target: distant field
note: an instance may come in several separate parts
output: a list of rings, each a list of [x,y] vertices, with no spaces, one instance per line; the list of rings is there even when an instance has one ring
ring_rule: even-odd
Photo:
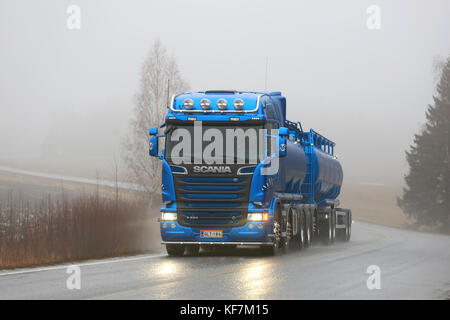
[[[402,186],[386,185],[381,186],[377,185],[344,184],[340,198],[342,207],[351,208],[354,220],[358,220],[391,226],[398,227],[405,227],[409,221],[404,213],[397,205],[396,200],[402,193]]]
[[[401,195],[402,187],[395,185],[382,185],[384,186],[361,184],[344,184],[340,198],[341,202],[341,206],[352,209],[354,219],[364,221],[397,227],[404,227],[408,222],[408,220],[396,203],[397,196]],[[8,189],[13,189],[21,192],[25,198],[39,200],[48,193],[56,195],[60,194],[62,189],[71,194],[91,194],[95,192],[97,187],[93,185],[84,184],[30,176],[6,173],[0,171],[0,200],[6,196]],[[99,187],[101,194],[108,197],[113,197],[115,192],[114,188],[106,187]],[[156,197],[152,210],[152,215],[156,217],[159,213],[159,197]]]

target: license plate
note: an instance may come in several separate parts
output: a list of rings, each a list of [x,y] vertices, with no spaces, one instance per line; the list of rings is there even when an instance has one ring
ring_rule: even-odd
[[[200,233],[200,237],[203,238],[223,238],[223,231],[221,230],[201,230]]]

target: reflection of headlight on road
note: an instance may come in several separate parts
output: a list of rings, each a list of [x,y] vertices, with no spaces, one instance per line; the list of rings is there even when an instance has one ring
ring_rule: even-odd
[[[258,265],[260,266],[255,266],[248,269],[243,272],[242,276],[243,280],[247,283],[250,288],[256,288],[260,287],[264,285],[264,279],[263,281],[265,267]]]
[[[245,265],[244,265],[237,275],[239,281],[243,289],[244,296],[241,298],[248,299],[263,299],[266,295],[268,291],[271,287],[273,279],[274,278],[270,276],[271,272],[271,266],[270,261],[265,263],[261,263],[261,261],[252,261]]]
[[[164,262],[157,270],[158,274],[163,275],[167,275],[176,273],[176,265],[172,262]]]
[[[258,279],[262,276],[263,268],[262,266],[257,266],[253,267],[248,270],[247,271],[247,275],[248,279]]]

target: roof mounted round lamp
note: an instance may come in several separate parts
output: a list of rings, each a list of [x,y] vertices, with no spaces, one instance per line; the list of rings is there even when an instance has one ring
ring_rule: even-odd
[[[210,109],[210,100],[206,99],[202,99],[200,102],[200,105],[203,110],[207,110]]]
[[[237,110],[242,110],[244,106],[244,102],[243,100],[238,98],[239,99],[234,100],[234,108]]]
[[[183,107],[188,110],[189,110],[193,109],[194,105],[194,103],[192,99],[188,98],[186,99],[185,99],[183,103]]]
[[[217,102],[217,105],[218,109],[223,110],[225,110],[227,107],[227,100],[223,99],[219,99]]]

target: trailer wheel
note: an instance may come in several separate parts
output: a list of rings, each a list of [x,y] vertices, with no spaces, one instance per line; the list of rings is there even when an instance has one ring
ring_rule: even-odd
[[[313,232],[313,239],[319,239],[321,236],[320,231],[320,227],[321,225],[319,220],[319,216],[317,208],[315,208],[313,212],[312,220]]]
[[[166,244],[166,250],[169,256],[182,256],[184,252],[185,248],[183,245],[173,244]]]
[[[301,249],[303,245],[304,241],[304,219],[302,215],[303,212],[291,206],[288,213],[287,235],[289,239],[287,245],[288,248],[292,250]],[[297,233],[294,235],[294,231]]]
[[[333,208],[332,207],[331,214],[331,220],[332,224],[331,228],[332,232],[331,240],[331,244],[333,244],[335,240],[336,236],[336,210]]]
[[[341,210],[346,213],[341,224],[345,224],[345,228],[341,228],[336,230],[336,238],[342,241],[349,241],[351,236],[351,226],[352,222],[351,211],[349,210]]]
[[[303,210],[304,212],[305,220],[304,226],[305,234],[304,247],[308,247],[310,246],[312,242],[313,226],[311,212],[309,209],[305,209]]]
[[[307,224],[306,221],[306,216],[304,211],[302,210],[300,210],[298,218],[299,219],[298,224],[298,249],[300,249],[301,250],[304,246],[305,248],[306,237],[305,228]]]
[[[320,228],[319,233],[321,237],[322,242],[327,245],[333,244],[335,239],[335,235],[336,229],[335,230],[336,221],[336,217],[334,208],[330,208],[330,210],[328,214],[328,218],[323,220],[320,224]]]
[[[290,249],[300,250],[303,248],[305,241],[305,216],[303,210],[299,210],[291,207],[290,211],[289,216],[292,222],[292,224],[295,224],[296,235],[292,236],[292,237],[289,241],[289,245],[288,245]],[[294,209],[297,213],[295,216],[294,213]]]
[[[352,214],[351,210],[348,210],[347,219],[348,219],[347,221],[348,225],[346,229],[346,234],[345,241],[349,241],[351,237],[352,218]]]

